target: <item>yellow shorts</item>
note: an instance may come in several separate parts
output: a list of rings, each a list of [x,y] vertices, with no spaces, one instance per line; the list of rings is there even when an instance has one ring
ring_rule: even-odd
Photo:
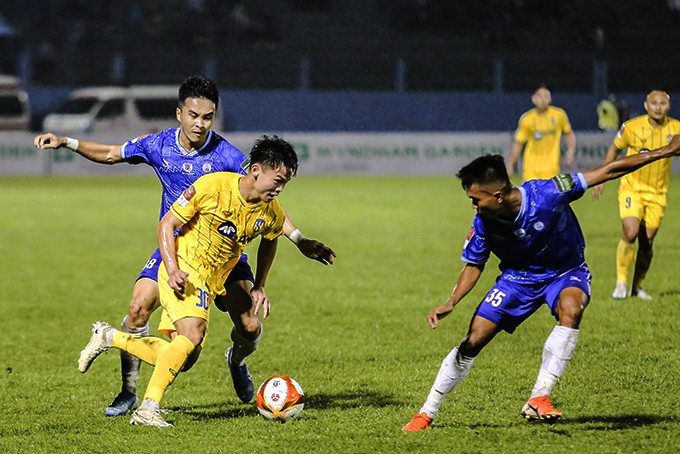
[[[177,292],[170,287],[168,283],[168,275],[165,267],[162,263],[158,271],[159,297],[163,308],[158,330],[161,333],[170,337],[171,333],[176,331],[175,322],[187,317],[196,317],[209,321],[209,310],[215,298],[215,293],[209,290],[203,279],[194,271],[191,270],[183,293]],[[205,336],[207,337],[207,326]]]
[[[619,204],[620,218],[633,217],[645,222],[647,227],[658,229],[664,216],[666,204],[666,197],[656,194],[642,193],[626,190],[619,190]]]

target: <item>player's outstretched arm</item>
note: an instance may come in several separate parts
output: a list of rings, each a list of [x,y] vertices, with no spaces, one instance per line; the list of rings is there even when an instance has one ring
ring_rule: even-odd
[[[656,149],[648,152],[623,157],[612,161],[600,167],[584,172],[583,174],[589,188],[605,182],[615,179],[632,172],[644,166],[660,159],[672,157],[680,154],[680,135],[674,135],[668,145]]]
[[[306,238],[294,224],[287,213],[283,228],[285,236],[291,240],[298,248],[301,253],[310,259],[315,260],[325,265],[332,265],[336,254],[332,249],[321,242],[316,240]]]
[[[439,320],[449,315],[457,304],[473,289],[482,273],[485,265],[467,264],[462,271],[452,294],[444,304],[436,307],[432,310],[427,319],[428,322],[433,329],[437,327]]]
[[[163,217],[159,223],[157,229],[157,235],[161,257],[168,274],[168,283],[173,290],[179,291],[183,291],[185,283],[188,282],[188,273],[179,269],[176,252],[174,236],[174,232],[182,226],[183,222],[172,213],[172,211],[168,211]]]
[[[278,239],[268,240],[262,237],[258,248],[257,259],[257,267],[254,286],[250,293],[253,300],[253,304],[255,309],[254,314],[259,314],[260,308],[262,308],[263,318],[267,318],[271,309],[269,301],[264,290],[267,277],[273,263],[276,254]]]
[[[604,165],[616,159],[621,151],[613,142],[605,157]],[[605,185],[602,183],[593,187],[593,192],[592,196],[594,200],[598,200],[601,196],[604,190]]]
[[[121,146],[113,145],[107,145],[95,142],[83,141],[62,136],[58,136],[52,133],[46,133],[35,137],[34,142],[35,147],[39,149],[48,149],[67,148],[94,162],[106,164],[114,164],[122,161],[121,150]]]

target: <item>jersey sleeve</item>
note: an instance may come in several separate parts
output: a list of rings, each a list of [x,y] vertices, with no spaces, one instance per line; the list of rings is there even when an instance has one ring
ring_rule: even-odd
[[[150,135],[140,136],[125,143],[121,148],[121,158],[131,164],[138,164],[142,163],[149,164],[151,163],[151,159],[149,155],[150,145],[158,136],[154,134]]]
[[[547,184],[544,193],[547,197],[551,196],[561,202],[563,201],[569,203],[582,197],[588,188],[587,183],[583,174],[584,173],[572,173],[568,174],[560,174],[549,180],[544,180]]]
[[[191,219],[200,208],[201,201],[208,192],[206,183],[207,181],[206,177],[201,177],[188,188],[184,190],[177,200],[171,205],[170,209],[177,218],[186,223]]]
[[[531,135],[531,132],[529,128],[528,123],[527,114],[525,113],[520,117],[517,128],[514,135],[514,140],[519,143],[523,144],[523,143],[527,142]]]
[[[477,265],[484,265],[488,260],[490,255],[490,251],[487,246],[484,231],[484,227],[479,216],[475,216],[473,223],[464,243],[461,260],[466,263]]]
[[[562,125],[562,133],[564,134],[568,134],[572,133],[572,128],[567,115],[565,111],[561,110],[560,112]]]

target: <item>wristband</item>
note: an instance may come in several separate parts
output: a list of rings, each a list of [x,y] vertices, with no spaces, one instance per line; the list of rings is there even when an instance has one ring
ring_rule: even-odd
[[[66,143],[65,147],[73,151],[77,151],[79,144],[79,140],[68,137],[64,137],[66,138]]]
[[[297,228],[294,232],[293,231],[289,237],[289,238],[294,244],[298,245],[300,241],[307,238],[301,233],[302,232],[298,229]]]

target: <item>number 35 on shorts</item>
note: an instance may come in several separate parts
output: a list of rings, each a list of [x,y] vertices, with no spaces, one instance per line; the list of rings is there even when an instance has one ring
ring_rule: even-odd
[[[488,293],[486,298],[485,299],[486,302],[490,303],[493,307],[497,307],[502,303],[503,299],[506,295],[504,292],[502,292],[496,288],[494,288]]]

